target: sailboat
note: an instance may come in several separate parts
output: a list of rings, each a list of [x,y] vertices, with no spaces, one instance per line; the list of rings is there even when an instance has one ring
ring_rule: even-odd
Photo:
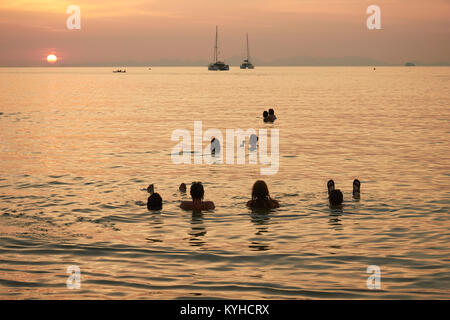
[[[217,71],[217,70],[222,71],[228,71],[229,69],[229,65],[225,64],[224,62],[219,60],[218,55],[218,28],[216,25],[216,33],[214,51],[214,62],[210,63],[208,66],[208,70]]]
[[[247,59],[244,59],[241,65],[240,64],[240,69],[246,69],[246,68],[250,69],[254,69],[254,65],[250,62],[249,45],[248,36],[248,32],[246,36],[247,44]]]

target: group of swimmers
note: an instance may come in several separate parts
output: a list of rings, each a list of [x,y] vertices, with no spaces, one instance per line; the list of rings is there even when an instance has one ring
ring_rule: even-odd
[[[270,197],[268,186],[264,181],[258,180],[253,184],[251,199],[247,203],[247,207],[254,209],[274,209],[280,206],[278,201]],[[201,182],[192,182],[190,189],[190,194],[193,201],[182,201],[179,207],[185,210],[195,211],[210,210],[214,209],[216,205],[211,201],[203,201],[204,195],[204,189]],[[328,197],[330,206],[334,208],[338,208],[342,206],[343,200],[343,194],[339,189],[335,189],[335,184],[333,180],[327,181]],[[154,192],[154,185],[152,184],[146,189],[150,195],[147,202],[147,208],[150,210],[161,210],[163,201],[161,195]],[[263,112],[263,118],[264,122],[273,122],[277,119],[274,113],[273,108]],[[214,137],[211,140],[211,154],[219,153],[221,148],[219,140]],[[361,183],[358,179],[354,179],[353,184],[353,197],[357,200],[360,196],[360,187]],[[253,133],[249,138],[250,150],[255,150],[259,138]],[[185,183],[181,183],[179,187],[179,192],[186,193],[187,188]],[[243,140],[241,147],[246,143]]]
[[[254,183],[252,190],[251,199],[247,203],[247,207],[254,209],[275,209],[280,207],[279,202],[276,200],[271,198],[267,184],[263,180],[259,180]],[[204,189],[201,182],[192,182],[190,189],[190,194],[193,201],[181,201],[180,208],[191,211],[198,211],[211,210],[215,208],[213,201],[203,201],[204,197]],[[335,189],[335,184],[333,180],[329,180],[327,184],[329,204],[333,208],[338,208],[342,206],[343,198],[343,194],[339,189]],[[150,210],[162,210],[162,198],[158,193],[154,193],[154,187],[152,183],[147,189],[150,194],[147,203],[147,208]],[[359,180],[356,178],[353,182],[353,196],[356,200],[360,198],[360,188],[361,184]],[[184,194],[187,190],[186,183],[181,183],[178,190]]]
[[[263,114],[263,121],[266,122],[274,122],[277,118],[274,113],[274,108],[273,110],[272,108],[267,111],[264,111]]]

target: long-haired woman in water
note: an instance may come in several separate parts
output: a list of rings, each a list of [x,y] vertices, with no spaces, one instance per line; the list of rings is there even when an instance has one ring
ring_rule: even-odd
[[[267,184],[263,180],[259,180],[254,183],[252,190],[252,199],[247,202],[247,206],[254,209],[274,209],[279,207],[279,202],[271,198],[269,192]]]

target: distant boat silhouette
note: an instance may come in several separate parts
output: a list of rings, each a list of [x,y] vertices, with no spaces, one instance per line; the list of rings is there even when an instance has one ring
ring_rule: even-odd
[[[218,28],[216,25],[216,33],[214,51],[214,62],[210,63],[208,66],[208,70],[215,71],[228,71],[229,69],[229,65],[225,64],[225,62],[219,60],[218,53]]]
[[[407,62],[406,61],[405,66],[415,66],[415,64],[411,62]]]
[[[113,73],[126,73],[126,69],[124,67],[123,71],[122,69],[119,69],[113,70]]]
[[[248,38],[248,32],[246,36],[247,44],[247,59],[244,59],[241,65],[240,64],[240,69],[254,69],[254,65],[250,62],[249,43]]]

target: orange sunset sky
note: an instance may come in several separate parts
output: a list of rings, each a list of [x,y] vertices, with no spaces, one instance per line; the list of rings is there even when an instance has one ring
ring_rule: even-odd
[[[207,61],[211,59],[216,24],[219,25],[220,42],[225,59],[244,54],[245,33],[249,32],[252,56],[259,61],[269,61],[294,57],[366,57],[392,64],[402,64],[407,61],[418,61],[428,64],[450,62],[450,0],[287,0],[88,0],[1,0],[0,5],[0,66],[37,66],[48,65],[44,58],[51,53],[58,55],[58,65],[106,65],[132,62],[145,64],[163,59],[189,61]],[[366,26],[366,9],[371,3],[381,7],[381,30],[368,30]],[[73,4],[81,8],[81,30],[67,30],[66,25],[67,15],[66,8]]]

